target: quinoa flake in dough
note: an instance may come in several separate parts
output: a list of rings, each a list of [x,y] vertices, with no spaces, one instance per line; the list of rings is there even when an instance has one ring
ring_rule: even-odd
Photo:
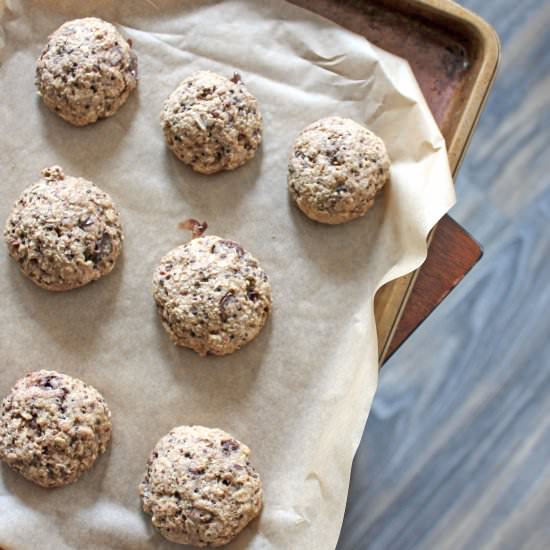
[[[123,37],[112,24],[95,17],[90,17],[66,22],[50,35],[36,65],[36,87],[46,106],[68,122],[76,126],[83,126],[114,115],[126,101],[130,93],[137,85],[137,58],[131,47],[131,42]]]
[[[257,336],[267,320],[272,306],[271,287],[268,277],[254,257],[236,242],[215,236],[203,236],[194,239],[174,249],[164,256],[155,272],[153,280],[153,294],[162,323],[174,343],[194,350],[201,355],[211,354],[222,355],[234,352]]]
[[[372,132],[352,120],[338,117],[329,117],[317,121],[303,129],[296,139],[289,155],[288,174],[288,185],[290,193],[300,210],[310,218],[316,221],[328,224],[338,224],[350,221],[366,214],[373,204],[377,194],[390,179],[390,160],[383,141]]]
[[[28,374],[17,382],[0,406],[0,459],[29,480],[43,487],[58,487],[72,483],[93,466],[99,455],[105,452],[111,436],[111,413],[101,394],[94,388],[75,378],[54,371],[42,370]]]
[[[58,165],[42,170],[42,179],[25,189],[14,205],[5,225],[4,237],[9,253],[18,263],[22,272],[39,286],[49,290],[62,291],[80,287],[108,273],[112,270],[121,251],[123,237],[119,214],[109,195],[92,183],[80,177],[66,176]]]
[[[146,472],[139,488],[144,511],[152,516],[152,523],[166,539],[176,543],[193,545],[200,547],[225,545],[237,536],[260,512],[263,498],[261,479],[249,460],[250,449],[224,431],[197,426],[180,426],[173,429],[156,444],[148,460]]]
[[[211,174],[224,170],[232,170],[244,164],[254,156],[262,138],[262,119],[257,100],[247,89],[237,73],[231,80],[208,71],[199,71],[182,81],[164,103],[161,113],[161,122],[166,142],[176,157],[199,173]]]

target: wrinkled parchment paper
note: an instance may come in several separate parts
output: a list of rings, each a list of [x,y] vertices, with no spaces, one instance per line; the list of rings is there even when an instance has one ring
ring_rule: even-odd
[[[112,195],[122,213],[126,239],[121,260],[112,274],[80,290],[59,294],[43,291],[23,277],[3,246],[0,250],[1,335],[0,392],[2,396],[27,371],[43,368],[56,369],[83,379],[103,392],[113,412],[114,433],[111,448],[77,484],[61,489],[44,491],[3,466],[0,470],[0,545],[8,550],[176,548],[156,534],[141,511],[137,488],[149,453],[158,439],[177,424],[197,424],[222,428],[249,445],[266,487],[263,515],[241,534],[231,549],[334,549],[345,507],[352,460],[364,427],[377,381],[377,348],[373,309],[373,294],[383,283],[415,269],[425,258],[427,232],[452,205],[454,197],[444,144],[407,63],[373,47],[363,38],[283,1],[34,1],[18,2],[4,1],[0,79],[0,217],[2,225],[21,190],[38,179],[41,168],[58,162],[69,173],[91,179]],[[189,216],[208,221],[210,233],[237,240],[258,257],[273,282],[274,314],[259,337],[244,349],[224,358],[203,358],[171,344],[157,317],[150,291],[152,273],[161,255],[190,237],[176,225]],[[286,184],[287,154],[295,135],[307,124],[326,115],[342,115],[363,123],[384,138],[393,161],[392,180],[369,215],[358,221],[332,228],[308,220],[288,199]],[[139,58],[140,81],[138,89],[115,117],[85,128],[73,128],[44,108],[34,91],[34,62],[49,33],[67,19],[94,14],[116,23],[133,42]],[[162,103],[178,82],[200,68],[230,76],[237,70],[260,103],[264,118],[264,144],[252,162],[234,172],[208,177],[197,175],[177,160],[164,145],[158,117]]]

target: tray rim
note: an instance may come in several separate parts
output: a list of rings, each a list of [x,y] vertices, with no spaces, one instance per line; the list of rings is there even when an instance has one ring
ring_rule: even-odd
[[[456,178],[474,132],[495,80],[501,54],[500,40],[494,28],[480,16],[450,0],[410,0],[411,4],[448,18],[450,17],[469,27],[476,34],[481,46],[480,65],[471,87],[471,92],[466,96],[463,108],[455,128],[447,143],[448,155],[453,178]],[[377,327],[388,325],[388,329],[383,333],[378,329],[379,366],[384,363],[391,343],[410,297],[421,266],[414,271],[391,282],[396,294],[401,293],[401,297],[392,308],[384,308],[381,319],[377,320]],[[437,228],[437,224],[429,234],[427,240],[428,247]]]

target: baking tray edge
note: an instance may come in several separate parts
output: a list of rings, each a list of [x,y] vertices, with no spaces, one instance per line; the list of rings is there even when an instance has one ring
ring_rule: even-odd
[[[500,42],[497,34],[493,27],[479,16],[450,0],[416,0],[415,3],[428,9],[452,17],[469,26],[472,31],[476,32],[481,42],[482,52],[481,56],[482,62],[472,87],[472,91],[465,101],[465,105],[454,133],[447,145],[450,165],[453,176],[455,179],[482,111],[485,105],[495,79],[500,59]],[[379,362],[381,366],[389,350],[390,344],[404,311],[420,269],[392,282],[404,290],[400,300],[396,302],[396,307],[389,310],[384,310],[384,315],[387,319],[393,317],[385,334],[379,330]],[[430,233],[427,240],[428,247],[431,242],[436,226]],[[378,324],[384,326],[384,319]]]

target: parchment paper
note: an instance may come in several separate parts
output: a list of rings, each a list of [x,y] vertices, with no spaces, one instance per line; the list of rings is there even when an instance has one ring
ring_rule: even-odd
[[[58,490],[39,489],[3,465],[0,469],[0,545],[8,549],[119,549],[174,548],[151,529],[149,517],[142,514],[137,487],[154,443],[174,426],[186,423],[222,428],[249,445],[265,486],[265,506],[260,519],[248,527],[230,548],[327,549],[335,547],[345,507],[352,459],[362,434],[377,381],[377,348],[373,309],[373,294],[383,283],[415,269],[425,259],[427,233],[455,199],[444,144],[407,63],[373,47],[366,40],[308,12],[281,1],[32,1],[3,3],[0,80],[1,108],[0,218],[2,223],[22,189],[39,178],[40,169],[57,162],[69,173],[91,179],[112,195],[122,213],[126,239],[121,260],[112,274],[80,290],[57,294],[41,290],[23,277],[3,246],[0,250],[1,335],[0,394],[5,395],[16,380],[27,371],[49,367],[81,378],[103,392],[113,412],[114,433],[111,448],[78,483]],[[237,240],[258,257],[273,282],[274,314],[259,338],[240,351],[224,358],[203,358],[171,344],[157,317],[150,291],[152,272],[163,254],[190,237],[176,226],[189,216],[208,221],[210,233]],[[366,218],[341,226],[329,227],[307,220],[288,199],[286,183],[287,155],[293,139],[305,125],[328,114],[350,117],[367,125],[385,140],[393,163],[391,183]],[[34,92],[34,63],[49,33],[67,19],[94,14],[116,23],[133,42],[139,58],[140,86],[116,117],[85,128],[73,128],[45,109]],[[260,103],[264,118],[264,144],[253,161],[234,172],[207,177],[194,174],[165,148],[159,124],[160,104],[182,79],[201,68],[230,76],[237,70]]]

